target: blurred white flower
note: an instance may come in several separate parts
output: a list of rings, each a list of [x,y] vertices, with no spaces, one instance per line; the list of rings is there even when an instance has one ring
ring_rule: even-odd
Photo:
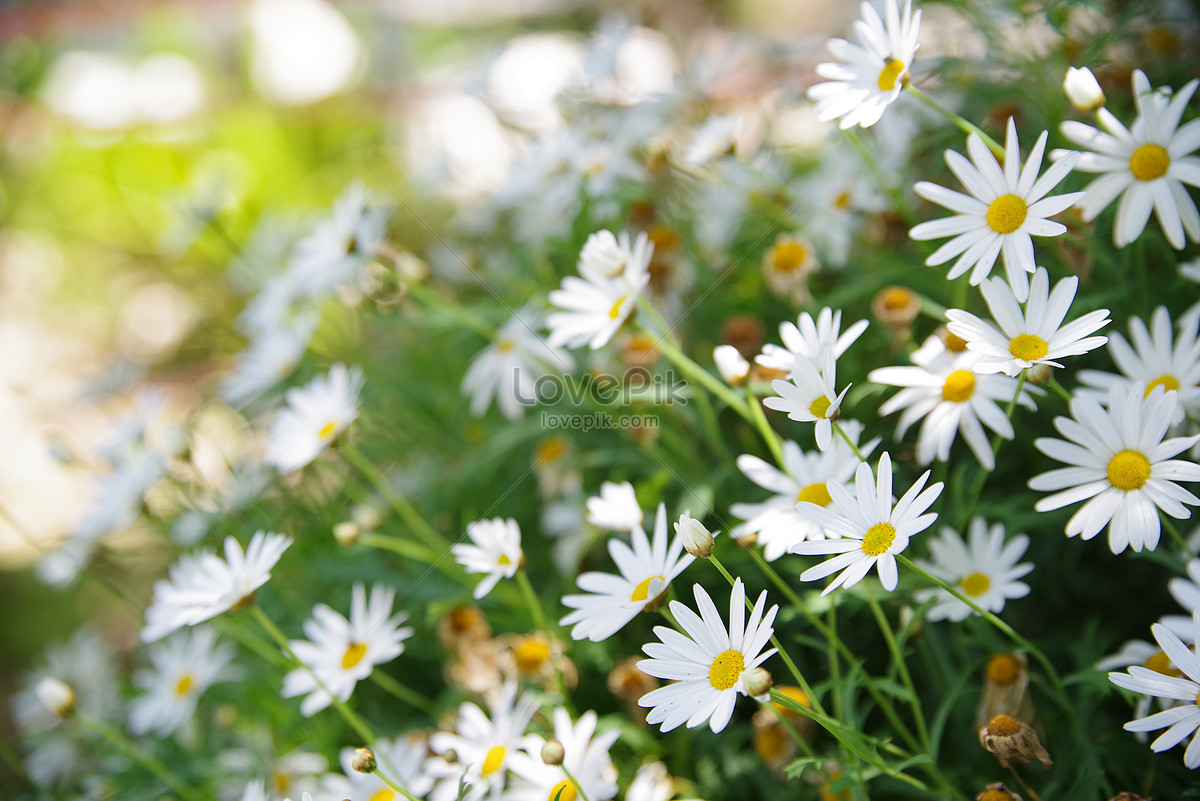
[[[161,644],[150,648],[149,657],[152,667],[136,671],[132,681],[143,692],[131,705],[129,719],[130,730],[137,735],[152,733],[162,737],[168,737],[191,720],[199,697],[210,685],[230,678],[226,671],[234,657],[234,648],[224,644],[218,645],[216,632],[211,627],[199,627],[175,635]]]
[[[323,452],[349,424],[357,418],[359,406],[358,398],[364,382],[361,369],[357,367],[348,368],[337,362],[326,376],[319,376],[303,387],[289,389],[286,395],[288,406],[277,414],[271,425],[267,440],[264,461],[282,473],[290,473],[307,465]]]

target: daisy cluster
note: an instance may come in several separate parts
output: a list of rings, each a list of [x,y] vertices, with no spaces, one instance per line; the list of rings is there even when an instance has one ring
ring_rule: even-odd
[[[1200,118],[1186,61],[1153,50],[1193,54],[1200,19],[1182,19],[1173,46],[1158,18],[1110,20],[1063,1],[1036,20],[995,2],[964,10],[887,0],[862,3],[848,31],[815,56],[810,41],[696,32],[687,46],[651,27],[607,16],[587,35],[525,34],[471,62],[469,86],[439,72],[400,115],[410,140],[403,187],[374,170],[349,183],[322,216],[260,216],[211,231],[229,247],[225,349],[207,359],[187,392],[151,388],[109,421],[110,438],[95,447],[91,505],[33,571],[46,594],[72,592],[91,620],[26,675],[11,705],[20,740],[20,798],[176,798],[182,801],[578,801],[820,797],[985,799],[1054,798],[1182,797],[1200,758],[1200,531],[1188,533],[1200,475],[1200,211]],[[1147,767],[1146,732],[1154,753],[1181,747],[1181,759]],[[1115,47],[1126,22],[1142,44]],[[968,28],[986,53],[961,50]]]

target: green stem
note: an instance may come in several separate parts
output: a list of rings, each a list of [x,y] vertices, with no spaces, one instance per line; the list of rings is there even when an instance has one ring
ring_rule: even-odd
[[[496,338],[498,328],[481,317],[468,311],[466,306],[446,300],[421,281],[403,284],[409,293],[426,305],[435,308],[451,317],[490,341]]]
[[[437,564],[439,557],[421,544],[390,535],[370,533],[361,536],[358,540],[358,544],[364,546],[392,552],[404,557],[415,559],[429,565]]]
[[[905,89],[930,107],[945,116],[964,132],[977,134],[998,159],[1004,160],[1005,156],[1005,150],[998,142],[976,125],[963,117],[939,104],[909,82],[905,84]]]
[[[428,546],[436,552],[444,551],[447,546],[445,539],[416,509],[409,500],[399,493],[368,457],[347,440],[342,440],[339,447],[340,452],[373,484],[388,503],[413,530],[423,538]]]
[[[535,628],[550,636],[543,609],[523,566],[515,573],[524,599],[533,617]]]
[[[859,155],[877,182],[892,198],[902,217],[909,226],[915,225],[918,220],[914,209],[901,189],[893,184],[888,179],[888,175],[880,166],[874,155],[862,142],[856,131],[851,128],[842,129],[843,133]]]
[[[428,714],[431,718],[436,719],[440,713],[439,707],[429,698],[407,687],[389,675],[380,671],[373,671],[370,676],[371,680],[395,697],[405,703]]]
[[[752,416],[754,424],[771,452],[776,464],[785,469],[782,448],[782,441],[779,435],[772,429],[763,409],[760,400],[747,388],[746,393],[746,405]]]
[[[102,737],[137,762],[149,770],[175,793],[187,801],[206,801],[210,796],[196,792],[173,772],[158,758],[141,750],[121,732],[100,721],[76,711],[75,718],[86,728]]]
[[[975,509],[990,471],[981,464],[978,476],[969,496],[969,502],[964,505],[964,516],[960,522],[964,531]],[[1007,419],[1011,421],[1016,406],[1019,400],[1027,379],[1028,370],[1023,370],[1019,375],[1013,397],[1007,403],[1004,411]],[[999,450],[1000,445],[1004,438],[998,433],[994,433],[991,442],[991,449],[993,456],[993,461]]]
[[[1046,385],[1061,399],[1069,405],[1072,400],[1072,396],[1069,391],[1064,388],[1057,380],[1051,377]]]
[[[910,696],[909,701],[917,731],[917,736],[925,753],[933,757],[932,749],[924,716],[917,693],[905,660],[891,627],[872,589],[868,587],[865,594],[871,611],[883,636],[902,683]]]
[[[858,459],[862,462],[866,462],[866,459],[858,447],[846,433],[837,421],[832,421],[832,425],[834,429],[852,450]]]
[[[378,766],[371,772],[386,784],[390,788],[394,791],[400,794],[409,801],[420,801],[402,787],[390,779]]]
[[[565,764],[560,765],[563,772],[570,781],[574,788],[580,801],[589,801],[582,787],[578,781],[567,768]],[[560,791],[552,801],[558,801],[561,799],[562,791]]]

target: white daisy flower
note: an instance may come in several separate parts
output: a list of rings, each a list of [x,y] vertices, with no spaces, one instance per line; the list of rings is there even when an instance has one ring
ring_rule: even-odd
[[[597,714],[588,710],[573,724],[565,708],[555,707],[553,714],[554,737],[563,747],[562,765],[548,765],[540,758],[540,750],[545,741],[535,736],[535,742],[528,752],[514,754],[510,768],[518,779],[505,792],[506,801],[574,801],[581,798],[603,801],[614,798],[617,792],[616,771],[608,752],[620,733],[616,728],[596,735]],[[580,785],[578,791],[568,774]]]
[[[632,530],[632,548],[617,538],[609,539],[608,549],[620,575],[598,572],[582,573],[577,580],[578,588],[589,594],[567,595],[562,598],[562,604],[575,610],[559,620],[561,626],[573,626],[570,636],[577,641],[586,638],[599,643],[616,633],[647,607],[657,603],[675,577],[694,561],[694,557],[684,552],[681,536],[668,539],[665,505],[660,504],[657,511],[652,543],[639,523]]]
[[[1194,733],[1200,724],[1200,657],[1164,625],[1157,623],[1151,627],[1154,638],[1170,661],[1183,675],[1174,677],[1146,667],[1130,666],[1127,673],[1112,672],[1108,674],[1110,681],[1124,689],[1178,702],[1175,706],[1126,723],[1123,728],[1128,731],[1143,732],[1168,729],[1151,743],[1152,750],[1157,753],[1170,749]],[[1184,764],[1191,769],[1200,768],[1200,737],[1193,737],[1184,754]],[[1200,627],[1200,616],[1194,624]]]
[[[146,612],[146,624],[140,632],[142,642],[153,642],[181,627],[196,625],[231,609],[251,603],[257,590],[270,578],[270,571],[282,554],[292,543],[292,538],[282,534],[257,531],[244,552],[234,537],[227,537],[224,543],[225,560],[206,550],[183,556],[168,571],[168,578],[154,583],[152,603]]]
[[[289,389],[286,394],[288,406],[277,414],[269,430],[264,461],[282,473],[290,473],[312,462],[358,415],[358,400],[364,381],[361,369],[357,367],[347,368],[341,362],[333,365],[326,376],[319,376],[303,387]]]
[[[74,694],[73,708],[93,719],[112,723],[122,718],[122,703],[114,650],[95,630],[85,626],[76,631],[67,641],[54,644],[47,648],[44,657],[45,663],[23,678],[20,690],[13,694],[11,707],[18,732],[30,742],[36,742],[41,736],[61,722],[61,715],[54,714],[39,696],[38,690],[47,680],[68,686]]]
[[[1003,375],[979,373],[975,367],[980,357],[970,352],[955,353],[946,349],[941,339],[934,334],[910,357],[916,365],[879,368],[867,375],[870,381],[904,388],[880,407],[880,413],[886,415],[901,410],[896,436],[900,439],[914,422],[923,419],[917,440],[917,461],[925,466],[934,461],[948,461],[956,435],[960,432],[982,466],[989,471],[995,468],[994,455],[984,425],[1005,439],[1012,439],[1014,435],[1012,424],[1000,406],[1014,398],[1018,380]],[[1037,388],[1024,388],[1018,402],[1029,409],[1036,408],[1030,394]]]
[[[310,234],[296,244],[288,270],[294,274],[298,283],[309,297],[319,297],[331,293],[340,286],[357,281],[370,258],[376,254],[384,242],[387,217],[385,209],[370,206],[371,195],[361,183],[356,181],[348,186],[334,203],[331,215],[316,225]]]
[[[264,731],[263,736],[254,737],[253,742],[221,752],[218,759],[221,770],[233,780],[244,781],[249,777],[264,776],[264,787],[270,799],[297,798],[300,794],[319,792],[321,780],[330,765],[322,754],[297,748],[279,756],[269,736]]]
[[[737,115],[712,115],[696,129],[691,142],[682,157],[682,164],[691,167],[699,167],[734,151],[736,139],[740,125]]]
[[[773,293],[789,300],[796,305],[803,305],[812,300],[808,287],[808,276],[821,267],[813,244],[805,237],[794,233],[779,235],[771,247],[764,252],[761,267],[765,283]]]
[[[1027,596],[1030,590],[1026,584],[1017,580],[1033,570],[1033,563],[1018,563],[1029,545],[1029,536],[1019,534],[1006,542],[1004,525],[996,522],[989,527],[982,517],[975,516],[969,523],[969,544],[953,529],[945,526],[929,544],[933,562],[917,561],[928,572],[955,587],[980,607],[992,613],[1001,613],[1007,600]],[[928,610],[927,617],[930,621],[946,620],[959,622],[976,613],[968,605],[941,588],[918,590],[915,597],[919,604],[936,597],[938,601]]]
[[[1142,70],[1134,70],[1132,78],[1134,100],[1139,115],[1128,129],[1104,107],[1096,112],[1103,131],[1077,121],[1064,121],[1059,129],[1067,139],[1090,151],[1084,153],[1075,166],[1081,172],[1104,173],[1089,184],[1078,204],[1084,221],[1092,221],[1120,195],[1113,233],[1114,245],[1123,247],[1138,238],[1145,229],[1152,207],[1169,242],[1177,251],[1186,245],[1185,232],[1193,240],[1200,240],[1200,214],[1183,184],[1200,186],[1200,161],[1191,155],[1200,147],[1200,121],[1194,119],[1180,127],[1182,116],[1200,81],[1194,79],[1173,95],[1166,89],[1154,90]],[[1062,151],[1054,151],[1051,158],[1060,158]]]
[[[1037,363],[1062,368],[1054,359],[1082,354],[1107,343],[1105,336],[1088,337],[1109,322],[1107,309],[1093,311],[1066,325],[1062,324],[1073,301],[1079,278],[1071,276],[1061,281],[1050,292],[1048,272],[1040,266],[1033,276],[1028,305],[1022,310],[1010,286],[998,277],[982,282],[981,291],[996,324],[983,320],[963,310],[953,309],[946,312],[949,331],[967,342],[967,348],[981,356],[973,369],[981,373],[1002,372],[1012,377]]]
[[[453,545],[451,550],[458,562],[470,573],[487,573],[474,590],[474,598],[478,600],[486,596],[501,578],[512,578],[523,562],[520,531],[516,520],[495,518],[473,522],[468,525],[466,532],[473,544],[462,543]]]
[[[876,565],[884,589],[891,591],[897,587],[898,577],[895,555],[906,548],[911,537],[929,527],[938,518],[936,513],[925,513],[942,492],[943,484],[939,482],[922,491],[929,476],[928,471],[892,506],[892,469],[890,456],[886,451],[879,459],[877,480],[867,462],[859,463],[855,478],[855,495],[833,482],[827,485],[833,502],[829,508],[806,501],[797,503],[797,509],[814,523],[820,525],[840,538],[797,543],[792,549],[793,553],[808,555],[839,554],[833,558],[806,570],[800,577],[803,582],[821,579],[837,571],[843,571],[822,591],[822,597],[840,586],[849,587],[857,583]]]
[[[1181,329],[1187,330],[1195,328],[1200,318],[1200,299],[1189,307],[1181,316],[1178,323]],[[1180,275],[1193,282],[1200,283],[1200,257],[1186,262],[1179,263],[1178,268]]]
[[[139,670],[134,674],[133,683],[143,692],[130,706],[129,723],[132,733],[139,735],[153,733],[166,738],[192,719],[199,696],[212,684],[228,679],[227,670],[234,657],[234,650],[226,644],[218,645],[216,632],[210,627],[199,627],[175,635],[160,645],[149,648],[149,657],[152,668]]]
[[[316,325],[316,316],[309,314],[299,316],[287,325],[268,329],[255,335],[245,350],[238,354],[232,372],[224,378],[218,388],[218,392],[228,403],[237,408],[243,407],[290,375],[306,351]]]
[[[683,724],[692,729],[707,721],[712,731],[717,734],[726,727],[733,713],[737,694],[748,695],[742,681],[746,672],[756,668],[778,649],[762,650],[773,634],[772,624],[778,611],[776,604],[764,613],[766,590],[760,594],[747,621],[745,617],[745,588],[739,577],[731,590],[728,630],[707,592],[698,583],[693,587],[699,615],[679,601],[670,601],[670,609],[685,633],[661,626],[654,629],[661,642],[645,644],[642,650],[651,658],[637,662],[638,669],[649,675],[673,682],[640,697],[639,706],[651,708],[646,719],[650,725],[661,724],[661,731],[667,732]]]
[[[424,770],[428,745],[424,739],[409,735],[393,738],[382,738],[373,743],[372,750],[380,771],[416,798],[422,798],[433,787],[433,780]],[[392,789],[376,773],[366,774],[354,770],[353,765],[355,749],[347,747],[340,750],[339,761],[344,775],[328,774],[323,781],[322,798],[348,799],[352,801],[403,801],[403,796]]]
[[[300,707],[301,714],[308,718],[333,703],[331,697],[343,702],[350,698],[357,683],[368,678],[374,667],[391,661],[404,652],[404,641],[413,635],[413,628],[400,626],[408,617],[406,613],[392,614],[395,590],[375,584],[368,601],[363,584],[355,584],[352,591],[351,613],[349,620],[324,604],[317,604],[303,627],[307,640],[290,641],[291,650],[302,664],[284,676],[282,698],[307,695]]]
[[[1028,483],[1030,489],[1057,492],[1036,502],[1035,509],[1042,513],[1084,500],[1089,500],[1067,522],[1066,535],[1090,539],[1107,526],[1110,550],[1117,555],[1130,546],[1136,551],[1156,548],[1161,531],[1157,509],[1176,519],[1188,519],[1191,513],[1183,504],[1200,505],[1200,499],[1178,485],[1177,481],[1200,481],[1200,465],[1172,458],[1200,440],[1199,436],[1164,439],[1173,416],[1176,394],[1157,387],[1147,396],[1140,381],[1130,388],[1112,387],[1105,408],[1092,397],[1077,393],[1069,405],[1072,418],[1056,417],[1053,424],[1066,439],[1038,438],[1033,444],[1045,454],[1070,466],[1034,476]]]
[[[762,353],[756,357],[755,362],[766,368],[787,372],[793,369],[796,359],[805,359],[819,369],[826,355],[831,353],[835,360],[841,356],[849,346],[858,339],[868,326],[868,321],[861,320],[849,326],[843,334],[840,330],[841,311],[825,307],[819,313],[815,321],[808,312],[801,312],[795,325],[786,321],[780,325],[779,331],[783,347],[770,343],[764,345]]]
[[[675,796],[675,782],[669,774],[665,765],[658,761],[646,761],[638,769],[625,794],[625,801],[668,801]]]
[[[535,315],[525,312],[514,315],[498,332],[495,340],[476,356],[468,367],[461,384],[461,391],[471,399],[469,410],[473,416],[482,416],[495,397],[503,415],[512,422],[523,417],[524,407],[537,401],[536,383],[544,376],[570,371],[574,368],[574,359],[563,349],[550,346],[534,332],[540,325]]]
[[[618,240],[610,231],[602,231],[590,236],[581,254],[578,266],[581,277],[567,276],[562,281],[561,288],[549,292],[549,302],[561,310],[548,315],[547,322],[550,331],[548,342],[551,347],[565,346],[575,348],[588,344],[593,351],[606,344],[630,316],[650,278],[648,268],[654,247],[643,232],[632,245],[624,232]]]
[[[860,459],[841,438],[833,441],[829,450],[804,452],[795,441],[785,441],[782,446],[783,469],[777,468],[754,455],[744,454],[735,460],[740,471],[755,484],[774,493],[773,497],[759,503],[734,503],[729,512],[745,521],[732,528],[730,534],[738,538],[755,535],[757,544],[762,546],[764,558],[772,562],[789,551],[792,545],[810,539],[819,540],[829,536],[822,527],[811,522],[796,510],[797,501],[807,501],[827,506],[831,501],[826,484],[831,481],[844,485],[853,476]],[[841,425],[848,437],[858,446],[863,426],[856,421],[845,421]],[[878,437],[859,447],[864,456],[869,456],[879,442]]]
[[[454,732],[437,731],[430,739],[430,749],[437,755],[426,762],[425,771],[436,782],[431,798],[435,801],[453,801],[459,797],[460,780],[468,786],[462,801],[476,801],[486,796],[490,799],[498,799],[504,791],[510,762],[513,756],[523,749],[527,751],[540,747],[537,738],[525,733],[538,705],[535,695],[526,691],[518,699],[516,682],[507,682],[489,706],[490,717],[474,704],[465,702],[459,706],[458,719]],[[455,763],[448,763],[440,756],[452,750],[456,756]]]
[[[899,11],[896,0],[887,0],[884,20],[870,3],[862,2],[860,19],[854,23],[857,45],[840,38],[830,39],[826,47],[839,63],[822,63],[817,66],[817,73],[830,81],[812,86],[806,94],[817,104],[818,120],[825,121],[841,118],[839,125],[844,129],[857,124],[865,128],[877,123],[886,107],[895,101],[908,78],[917,48],[921,11],[913,13],[910,0],[905,0],[903,14]]]
[[[1171,677],[1182,677],[1182,672],[1172,664],[1170,659],[1157,644],[1137,639],[1132,639],[1123,643],[1117,652],[1100,660],[1095,666],[1097,670],[1106,671],[1137,666]],[[1187,643],[1196,636],[1192,618],[1179,616],[1179,620],[1185,623],[1186,635],[1171,625],[1167,618],[1159,621]],[[1134,717],[1139,718],[1147,716],[1154,697],[1144,693],[1137,701],[1134,708]],[[1165,709],[1177,705],[1177,701],[1173,699],[1158,698],[1159,709]],[[1139,732],[1136,737],[1143,742],[1147,739],[1145,732]]]
[[[1010,117],[1007,128],[1006,153],[1003,168],[976,132],[968,136],[969,161],[959,153],[949,150],[945,152],[945,161],[971,195],[966,195],[927,181],[918,182],[913,189],[920,196],[956,212],[954,216],[919,224],[910,230],[910,238],[921,240],[954,237],[929,256],[925,263],[931,266],[942,264],[957,256],[947,276],[951,281],[970,270],[970,285],[978,285],[989,275],[998,256],[1002,256],[1008,280],[1018,300],[1023,303],[1029,295],[1028,273],[1034,272],[1036,264],[1031,236],[1057,236],[1067,231],[1066,226],[1046,219],[1063,211],[1081,197],[1083,193],[1070,193],[1046,197],[1047,193],[1061,182],[1080,156],[1068,150],[1042,175],[1038,177],[1048,132],[1043,130],[1022,169],[1015,123]]]
[[[1138,317],[1131,317],[1129,325],[1131,343],[1118,332],[1113,332],[1109,339],[1108,350],[1121,375],[1095,370],[1080,370],[1078,377],[1088,388],[1081,391],[1102,401],[1113,388],[1127,388],[1135,382],[1143,382],[1148,393],[1158,386],[1175,391],[1179,405],[1173,408],[1173,423],[1182,422],[1186,413],[1200,414],[1200,316],[1181,320],[1177,338],[1172,327],[1170,314],[1164,305],[1154,309],[1149,327]]]
[[[793,359],[790,380],[772,380],[772,387],[779,397],[769,397],[762,400],[763,405],[774,410],[786,412],[789,418],[802,422],[815,422],[815,439],[819,450],[824,451],[830,448],[832,437],[832,421],[838,418],[840,404],[850,385],[837,394],[835,389],[836,373],[836,363],[832,353],[826,353],[819,368],[807,359],[798,356]]]
[[[601,484],[600,495],[590,497],[586,500],[587,522],[601,529],[630,532],[643,526],[644,516],[631,483],[627,482],[616,483],[606,481]]]

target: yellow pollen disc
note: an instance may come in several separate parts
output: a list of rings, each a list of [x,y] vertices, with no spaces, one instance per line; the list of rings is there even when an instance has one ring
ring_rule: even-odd
[[[900,287],[892,287],[884,291],[882,300],[884,308],[894,311],[907,308],[912,305],[912,297],[909,291]]]
[[[366,654],[368,649],[366,643],[351,643],[347,648],[342,658],[341,662],[342,668],[348,670],[360,663]]]
[[[511,564],[511,558],[506,554],[501,554],[497,560],[497,564],[504,566],[507,566]]]
[[[483,763],[481,770],[481,775],[485,777],[489,776],[499,770],[503,763],[506,755],[506,748],[503,746],[494,746],[488,752]]]
[[[844,191],[835,198],[833,206],[840,211],[848,211],[851,207],[852,199],[850,193]]]
[[[1027,217],[1027,206],[1024,200],[1014,194],[1006,194],[995,199],[988,207],[986,214],[986,220],[989,227],[1000,234],[1009,234],[1019,229]]]
[[[808,249],[804,244],[794,241],[787,241],[774,245],[771,250],[770,261],[772,268],[776,271],[782,273],[791,273],[800,268],[808,258]]]
[[[177,695],[182,696],[187,694],[193,685],[193,677],[189,674],[185,674],[176,682],[175,691]]]
[[[627,296],[621,296],[612,306],[608,313],[609,318],[615,320],[620,315],[621,307],[627,298]]]
[[[995,789],[989,789],[979,796],[978,797],[978,801],[1011,801],[1012,796],[1004,791]]]
[[[830,399],[826,396],[821,396],[812,402],[809,408],[809,412],[816,418],[825,418],[831,404]]]
[[[1142,453],[1132,450],[1125,450],[1116,454],[1109,463],[1107,469],[1107,476],[1109,481],[1115,488],[1127,491],[1139,489],[1143,486],[1150,476],[1151,468],[1149,461]]]
[[[809,707],[809,699],[806,693],[799,687],[788,685],[777,685],[775,688],[780,694],[785,696],[801,706]],[[772,702],[774,708],[788,717],[793,718],[799,717],[801,713],[796,712],[789,707],[783,705],[776,702]]]
[[[1145,397],[1149,397],[1154,388],[1161,386],[1167,391],[1176,391],[1181,387],[1179,382],[1175,377],[1165,374],[1155,379],[1147,384],[1145,392]]]
[[[514,649],[514,657],[518,668],[522,673],[530,674],[539,671],[548,661],[550,657],[550,650],[549,645],[544,638],[534,635],[521,640]]]
[[[782,725],[774,722],[763,727],[756,729],[753,742],[756,751],[763,760],[773,762],[784,758],[787,754],[791,741],[787,731]]]
[[[337,429],[337,425],[336,421],[329,421],[322,427],[318,433],[319,438],[323,440],[331,438],[335,433]]]
[[[567,453],[567,442],[563,437],[555,436],[551,436],[541,441],[535,450],[535,464],[551,464],[561,459]]]
[[[1020,725],[1018,721],[1010,716],[1004,714],[1000,714],[993,717],[989,722],[987,726],[987,733],[994,736],[1009,736],[1015,734],[1020,731]]]
[[[946,332],[944,339],[945,346],[948,351],[956,353],[960,353],[967,350],[967,341],[952,333]]]
[[[877,83],[878,87],[881,91],[889,91],[893,90],[905,71],[905,65],[903,61],[896,59],[889,60],[879,75]]]
[[[949,375],[944,384],[942,392],[944,400],[959,403],[964,402],[971,398],[975,389],[975,375],[967,370],[956,370]]]
[[[726,650],[717,655],[714,659],[710,668],[709,675],[710,684],[716,689],[721,691],[726,690],[734,686],[744,669],[744,658],[741,652],[733,650]]]
[[[277,770],[271,774],[272,783],[277,792],[282,794],[291,789],[292,782],[291,777],[287,774]]]
[[[831,502],[831,497],[825,483],[813,483],[801,489],[797,496],[797,502],[810,502],[822,506],[828,506]]]
[[[965,594],[972,597],[977,597],[982,595],[987,592],[990,587],[991,582],[987,575],[977,572],[969,575],[963,579],[960,585]]]
[[[887,549],[892,547],[892,543],[896,541],[896,527],[889,523],[877,523],[868,529],[862,540],[862,552],[869,556],[878,556],[883,553],[887,553]]]
[[[1048,344],[1038,336],[1030,334],[1023,334],[1011,339],[1009,349],[1014,358],[1030,362],[1045,358],[1048,353]]]
[[[395,801],[396,797],[396,793],[389,788],[383,788],[371,795],[368,801]]]
[[[641,581],[635,588],[631,596],[631,601],[635,602],[640,601],[645,601],[648,599],[649,585],[655,578],[665,581],[664,577],[658,576],[654,576]]]
[[[576,801],[578,796],[574,784],[568,779],[564,779],[552,787],[549,793],[547,801]]]
[[[990,659],[986,669],[986,674],[989,681],[998,685],[1007,685],[1012,683],[1020,676],[1021,664],[1012,654],[1002,653],[995,655]]]
[[[496,342],[495,348],[498,353],[503,354],[510,352],[515,344],[508,340],[500,340]]]
[[[1130,170],[1135,178],[1142,181],[1150,181],[1161,177],[1167,173],[1171,160],[1169,155],[1165,148],[1157,144],[1148,143],[1136,148],[1130,159]]]
[[[1182,672],[1176,668],[1164,652],[1159,651],[1146,660],[1143,666],[1148,669],[1169,676],[1182,676]]]

